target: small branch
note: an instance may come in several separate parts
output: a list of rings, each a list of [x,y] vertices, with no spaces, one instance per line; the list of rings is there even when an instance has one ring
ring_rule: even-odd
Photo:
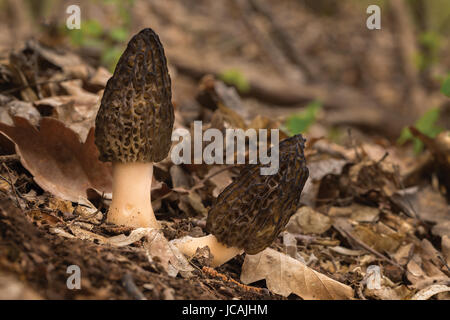
[[[0,92],[2,94],[7,94],[18,91],[28,88],[41,85],[53,83],[59,83],[74,80],[78,79],[76,78],[64,78],[66,79],[62,79],[54,80],[56,79],[36,82],[30,84],[24,85],[14,88],[1,91]]]
[[[204,266],[201,271],[211,277],[213,277],[220,278],[222,281],[235,284],[236,285],[240,288],[244,290],[244,291],[251,292],[259,294],[263,294],[265,290],[261,288],[245,285],[225,275],[218,272],[214,269],[209,267]]]
[[[19,161],[20,159],[19,155],[15,154],[11,155],[4,155],[0,156],[0,163],[4,163],[11,162]]]
[[[139,290],[134,281],[132,277],[129,273],[126,273],[122,278],[121,280],[122,284],[127,292],[133,299],[138,300],[147,300],[143,293]]]
[[[253,21],[251,21],[252,16],[253,16],[251,8],[247,0],[232,0],[231,4],[232,3],[237,10],[243,23],[245,27],[248,31],[250,35],[252,40],[255,41],[260,48],[266,59],[274,68],[279,75],[284,76],[291,77],[292,71],[287,64],[285,58],[280,51],[267,37],[266,32],[262,32]]]
[[[400,265],[391,259],[385,256],[369,246],[359,239],[354,236],[349,232],[340,227],[334,225],[334,229],[335,228],[342,234],[351,240],[363,249],[373,254],[384,261],[385,261],[399,268],[404,271],[406,270]]]
[[[281,49],[287,58],[303,72],[309,82],[316,79],[317,70],[313,66],[311,62],[303,58],[304,55],[298,52],[292,44],[292,40],[282,27],[277,18],[272,12],[271,8],[265,4],[261,1],[255,0],[251,0],[250,3],[253,8],[262,15],[266,18],[271,27],[273,35],[273,39],[279,43]]]

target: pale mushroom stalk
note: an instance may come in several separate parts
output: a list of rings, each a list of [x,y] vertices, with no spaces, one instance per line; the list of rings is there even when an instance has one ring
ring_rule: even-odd
[[[224,189],[219,195],[216,201],[209,211],[206,223],[206,230],[211,234],[198,238],[186,237],[174,240],[173,244],[188,257],[193,257],[198,249],[203,247],[208,246],[213,257],[211,265],[216,268],[244,251],[249,254],[257,254],[269,246],[283,230],[291,217],[297,210],[300,205],[300,196],[309,174],[304,155],[304,139],[300,134],[279,142],[279,169],[276,174],[269,176],[259,174],[262,165],[248,165],[243,168],[236,180]]]
[[[211,264],[212,267],[217,267],[227,262],[233,258],[237,255],[241,254],[245,251],[239,248],[233,247],[229,247],[219,242],[214,235],[211,234],[206,236],[196,238],[188,236],[181,239],[177,239],[173,241],[173,244],[185,255],[189,257],[193,257],[198,249],[208,246],[213,257]]]
[[[113,75],[107,82],[96,119],[95,134],[95,143],[99,151],[99,160],[112,163],[113,171],[113,199],[107,215],[108,222],[135,228],[142,227],[159,228],[151,203],[151,190],[153,170],[153,164],[166,158],[171,146],[171,137],[174,120],[174,112],[171,100],[171,80],[169,75],[164,51],[159,38],[153,30],[146,28],[141,31],[130,40],[126,49],[119,60]]]
[[[135,227],[140,227],[161,228],[155,217],[151,202],[151,191],[153,168],[153,163],[135,162],[125,163],[115,162],[113,165],[113,199],[109,209],[107,221],[119,225],[125,225]]]

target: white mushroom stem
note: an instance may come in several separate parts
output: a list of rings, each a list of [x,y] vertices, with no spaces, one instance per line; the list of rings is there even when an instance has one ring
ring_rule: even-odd
[[[151,202],[151,189],[153,170],[153,163],[133,162],[131,163],[113,163],[113,191],[112,200],[107,217],[107,221],[119,225],[123,225],[136,228],[141,227],[161,228],[155,217]]]
[[[211,234],[206,236],[195,238],[188,236],[184,237],[180,239],[173,240],[172,242],[182,253],[190,258],[194,256],[198,248],[202,248],[208,246],[213,257],[211,264],[212,267],[217,267],[225,263],[233,258],[238,254],[242,254],[244,250],[234,247],[229,247],[219,242],[215,236]]]

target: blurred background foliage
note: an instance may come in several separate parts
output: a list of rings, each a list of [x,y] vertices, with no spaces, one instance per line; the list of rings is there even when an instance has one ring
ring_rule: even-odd
[[[356,56],[352,52],[371,51],[370,47],[359,46],[352,43],[338,44],[350,39],[339,38],[339,30],[355,30],[355,25],[364,29],[367,5],[376,4],[382,8],[382,31],[393,29],[393,36],[379,41],[393,41],[392,47],[402,40],[396,37],[397,17],[393,17],[392,2],[385,0],[299,0],[281,1],[276,5],[270,1],[243,1],[174,1],[166,2],[130,0],[95,0],[90,2],[90,12],[82,12],[82,29],[69,31],[65,26],[66,15],[62,10],[71,2],[60,0],[22,0],[27,12],[16,12],[17,4],[7,0],[0,0],[0,6],[5,18],[10,14],[12,18],[22,15],[29,17],[31,26],[40,26],[38,32],[50,35],[82,54],[87,59],[92,56],[97,57],[91,60],[112,72],[129,39],[142,25],[153,26],[156,22],[166,37],[169,53],[174,52],[177,42],[194,44],[202,52],[204,47],[213,47],[225,57],[232,56],[237,61],[244,55],[247,59],[230,67],[217,58],[215,63],[219,71],[216,76],[227,84],[234,86],[241,95],[251,95],[252,79],[249,75],[250,65],[247,61],[256,62],[265,67],[270,60],[275,61],[275,73],[265,73],[264,80],[282,76],[291,84],[298,78],[291,76],[283,72],[290,69],[277,64],[281,61],[273,51],[266,38],[270,36],[280,41],[278,45],[287,51],[301,47],[297,42],[308,41],[307,35],[317,33],[314,22],[324,26],[336,26],[336,35],[329,34],[316,37],[318,44],[302,50],[309,56],[300,58],[287,56],[291,64],[306,66],[307,71],[317,69],[315,79],[301,79],[299,86],[312,83],[342,84],[342,79],[346,80],[364,95],[371,91],[377,94],[388,87],[393,93],[384,93],[374,100],[383,104],[382,98],[389,102],[390,95],[397,94],[402,83],[409,84],[406,80],[396,75],[392,76],[393,85],[380,81],[372,71],[348,71],[349,75],[344,75],[339,68],[342,61],[347,59],[363,65],[372,59]],[[450,13],[450,0],[404,0],[405,7],[411,20],[417,46],[411,57],[415,70],[419,76],[417,84],[428,92],[439,92],[450,97],[449,59]],[[291,134],[313,130],[315,124],[327,118],[328,102],[318,97],[312,97],[298,108],[285,112],[283,127]],[[418,110],[411,110],[417,117],[408,125],[413,125],[427,136],[434,137],[448,126],[442,119],[446,114],[442,109],[437,98],[421,100]],[[299,5],[306,9],[303,18],[315,17],[303,26],[305,33],[298,37],[294,31],[290,36],[291,46],[282,43],[279,30],[282,24],[289,34],[289,26],[302,23],[282,18],[277,21],[271,21],[281,8],[288,13]],[[396,141],[401,145],[412,143],[416,154],[423,149],[422,143],[413,137],[406,125],[397,131]],[[406,94],[400,100],[405,110],[409,108],[415,88],[406,89]],[[340,139],[342,130],[332,123],[327,125],[329,138]],[[143,7],[154,10],[152,18],[135,17]],[[357,9],[362,21],[352,22],[349,7]],[[181,26],[188,36],[175,38],[175,26]],[[180,6],[191,6],[192,16],[184,16]],[[201,65],[206,58],[185,53],[180,49],[187,56],[196,58]],[[219,30],[228,32],[226,40],[219,36]],[[261,27],[271,32],[259,34],[256,29]],[[265,3],[270,10],[262,11],[260,5]],[[245,41],[243,26],[250,31]],[[336,41],[335,52],[325,46],[333,46]],[[171,3],[177,4],[171,13]],[[323,61],[327,63],[326,67],[319,66]],[[260,14],[253,19],[253,12]],[[383,57],[394,60],[399,57]],[[210,28],[204,26],[210,24]]]
[[[113,73],[115,66],[119,59],[130,36],[130,24],[131,20],[130,9],[133,5],[134,0],[94,0],[95,2],[102,3],[107,6],[113,6],[116,16],[112,18],[115,22],[115,26],[107,30],[102,25],[98,20],[92,19],[84,20],[82,29],[68,30],[64,23],[60,26],[62,31],[69,37],[72,45],[79,48],[84,47],[97,49],[101,51],[101,63],[107,67]]]

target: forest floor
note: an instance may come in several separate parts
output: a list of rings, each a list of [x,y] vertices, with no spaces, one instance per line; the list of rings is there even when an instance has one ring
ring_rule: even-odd
[[[450,290],[450,155],[448,98],[440,92],[440,82],[435,78],[445,75],[450,66],[448,42],[442,46],[440,63],[425,73],[418,72],[407,58],[414,49],[400,39],[416,36],[405,19],[386,19],[382,32],[372,32],[364,27],[365,9],[346,4],[330,15],[318,16],[316,7],[307,9],[297,1],[287,0],[269,11],[262,1],[216,1],[208,6],[199,1],[137,1],[130,12],[133,16],[132,32],[151,26],[159,35],[165,48],[172,82],[175,111],[175,128],[191,129],[194,120],[202,120],[205,128],[282,129],[280,139],[287,138],[299,120],[307,141],[305,154],[310,175],[301,197],[302,206],[291,219],[286,229],[269,248],[256,256],[241,254],[217,269],[210,268],[207,254],[201,252],[189,261],[175,254],[169,241],[185,236],[205,236],[206,216],[217,195],[238,176],[239,168],[227,165],[174,165],[169,157],[155,165],[152,187],[152,204],[163,231],[158,236],[151,230],[120,227],[105,222],[111,195],[111,166],[99,161],[93,134],[95,118],[106,83],[112,73],[102,65],[103,50],[67,44],[67,35],[50,26],[33,39],[25,38],[9,24],[9,40],[18,32],[15,42],[2,41],[0,61],[0,151],[0,298],[85,299],[406,299],[448,299]],[[416,120],[431,106],[439,106],[440,115],[434,124],[444,132],[430,139],[411,127],[416,143],[425,146],[422,152],[414,154],[412,143],[400,146],[396,141],[405,127],[417,125]],[[68,266],[77,265],[81,271],[81,290],[68,289]],[[86,2],[87,14],[100,20],[112,14],[108,6],[101,12]],[[392,13],[404,16],[400,1],[393,0]]]

